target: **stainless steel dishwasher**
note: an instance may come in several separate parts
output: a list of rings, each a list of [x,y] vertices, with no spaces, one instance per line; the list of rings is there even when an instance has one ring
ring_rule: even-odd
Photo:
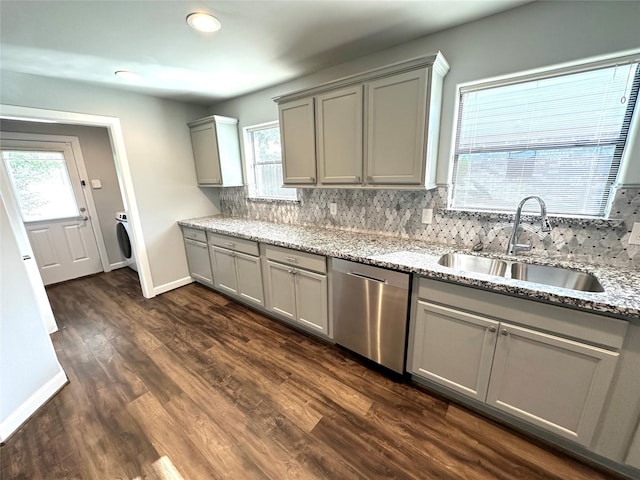
[[[339,259],[332,259],[332,278],[334,329],[334,338],[337,343],[398,373],[404,373],[405,367],[408,302],[409,302],[409,275],[394,271]]]

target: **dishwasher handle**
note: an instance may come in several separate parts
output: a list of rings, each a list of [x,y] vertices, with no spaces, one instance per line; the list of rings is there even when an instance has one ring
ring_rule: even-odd
[[[386,279],[369,276],[364,274],[352,271],[348,271],[347,273],[348,275],[372,281],[379,283],[386,284],[387,280]]]

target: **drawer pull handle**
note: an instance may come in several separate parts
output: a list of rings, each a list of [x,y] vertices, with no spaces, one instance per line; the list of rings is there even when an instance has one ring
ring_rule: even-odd
[[[379,278],[367,275],[357,272],[356,272],[350,271],[352,272],[347,272],[348,275],[375,282],[385,284],[387,283],[387,280],[383,278]]]
[[[225,245],[229,246],[230,247],[236,246],[235,245],[235,243],[231,242],[225,242]]]
[[[284,259],[290,262],[298,263],[296,262],[298,262],[297,258],[293,257],[285,256]]]

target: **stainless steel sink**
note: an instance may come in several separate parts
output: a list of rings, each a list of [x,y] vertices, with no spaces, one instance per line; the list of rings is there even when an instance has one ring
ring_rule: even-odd
[[[500,260],[470,255],[455,253],[451,253],[442,256],[438,262],[440,265],[458,270],[477,273],[500,276],[504,276],[507,269],[507,262]]]
[[[596,277],[591,274],[565,268],[516,262],[510,262],[502,260],[459,253],[449,253],[441,257],[438,262],[440,265],[457,270],[497,276],[562,288],[588,292],[604,292],[604,289]]]
[[[593,292],[605,292],[597,278],[590,274],[560,267],[556,267],[521,263],[513,263],[511,266],[511,278],[552,286],[582,291]]]

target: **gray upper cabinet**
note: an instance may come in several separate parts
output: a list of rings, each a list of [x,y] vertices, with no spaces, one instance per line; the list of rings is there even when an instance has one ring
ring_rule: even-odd
[[[443,55],[439,54],[414,59],[348,77],[305,90],[274,98],[279,105],[285,177],[285,184],[302,187],[358,187],[431,188],[435,186],[435,171],[439,133],[443,78],[450,69]],[[315,130],[309,128],[315,121]]]
[[[198,186],[243,186],[242,168],[238,132],[237,119],[215,115],[188,124],[190,129]]]
[[[288,185],[315,185],[317,176],[316,169],[315,126],[314,101],[313,97],[309,97],[279,104],[279,118],[282,148],[283,174],[283,184]]]
[[[362,182],[363,159],[362,148],[363,144],[362,93],[362,85],[329,92],[317,96],[317,132],[318,170],[321,184],[357,184]]]
[[[428,73],[426,69],[418,70],[380,79],[367,84],[367,106],[366,110],[367,126],[367,184],[397,184],[420,185],[424,179],[427,114]],[[430,135],[437,134],[432,128]]]

